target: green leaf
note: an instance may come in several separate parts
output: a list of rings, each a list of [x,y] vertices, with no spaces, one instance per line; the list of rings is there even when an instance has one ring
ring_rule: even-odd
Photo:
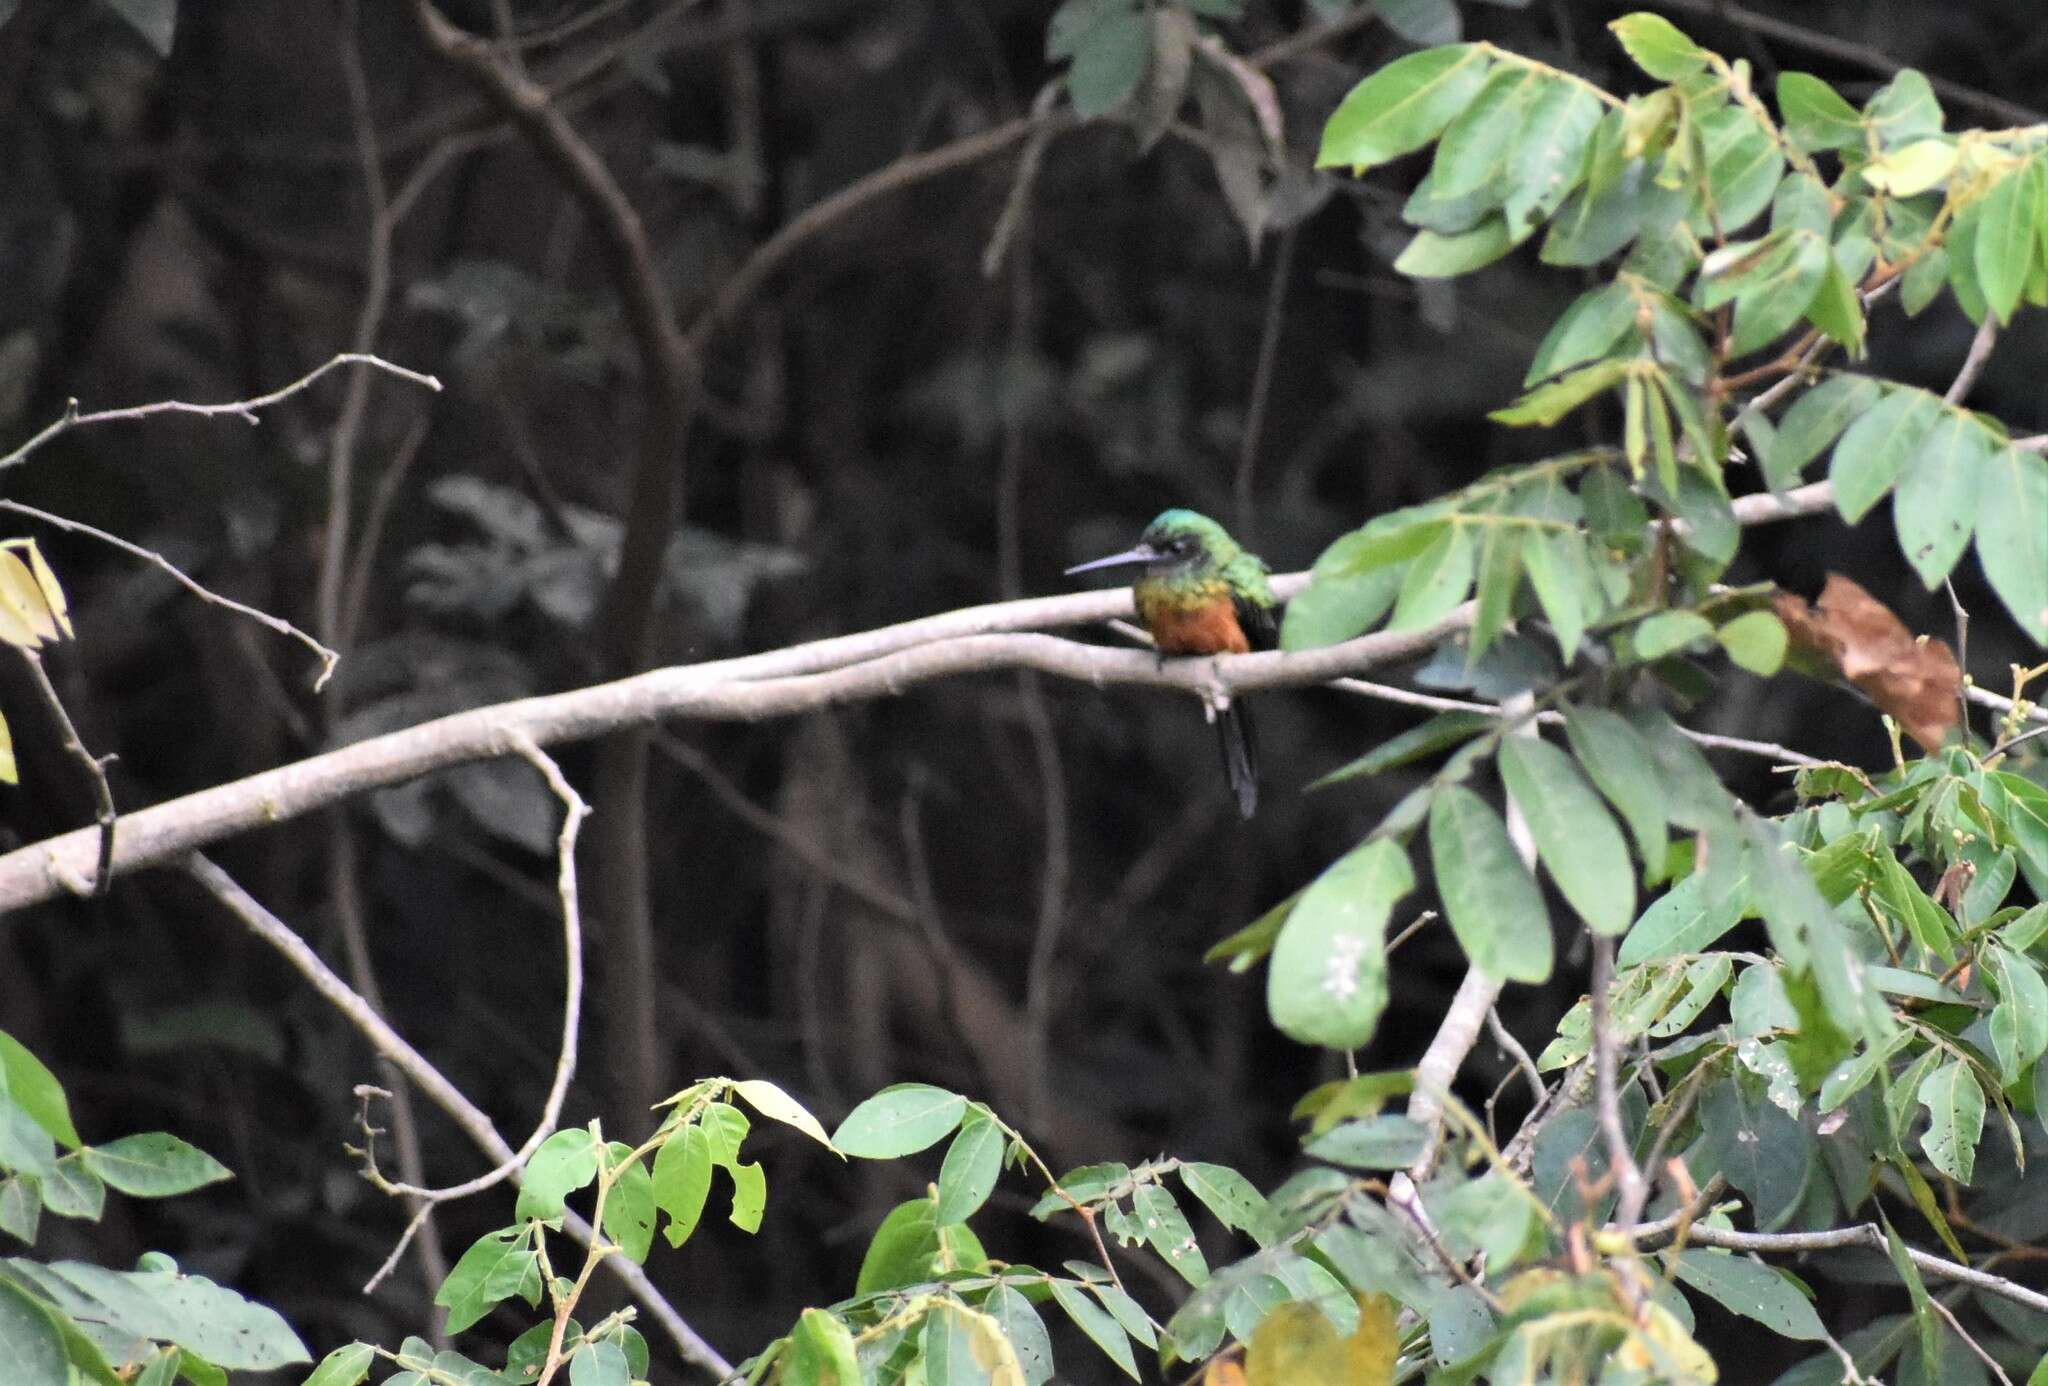
[[[938,1181],[937,1223],[943,1225],[965,1221],[985,1203],[1000,1177],[1006,1135],[985,1109],[971,1110],[960,1126],[943,1161]]]
[[[72,1123],[64,1091],[52,1073],[28,1050],[4,1031],[0,1031],[0,1092],[6,1095],[55,1141],[72,1149],[78,1149],[82,1143]]]
[[[606,1340],[585,1343],[569,1360],[569,1386],[630,1386],[631,1374],[623,1349],[616,1343]]]
[[[1132,96],[1145,74],[1151,56],[1152,26],[1142,11],[1113,15],[1086,32],[1080,39],[1065,79],[1076,114],[1090,120],[1117,108]]]
[[[1132,1192],[1133,1213],[1141,1226],[1147,1244],[1191,1285],[1199,1287],[1209,1279],[1209,1269],[1190,1225],[1169,1191],[1159,1184],[1141,1184]]]
[[[729,1220],[735,1226],[748,1233],[757,1232],[765,1210],[766,1196],[765,1169],[757,1162],[742,1163],[734,1162],[727,1166],[734,1188]]]
[[[2042,192],[2040,164],[2030,158],[2012,168],[1985,193],[1974,245],[1974,264],[1978,281],[1989,307],[2002,323],[2010,320],[2038,254]]]
[[[1622,343],[1636,323],[1637,302],[1627,283],[1611,282],[1590,290],[1572,303],[1553,325],[1535,353],[1523,382],[1525,388],[1548,376],[1612,354]]]
[[[1976,552],[1987,579],[2021,628],[2039,645],[2048,645],[2048,459],[2007,445],[1986,461],[1976,526]]]
[[[480,1321],[498,1302],[517,1296],[535,1305],[542,1287],[537,1255],[523,1228],[512,1227],[490,1231],[470,1246],[451,1269],[436,1294],[433,1303],[450,1311],[443,1330],[452,1337]]]
[[[1632,966],[1705,950],[1742,919],[1748,903],[1749,881],[1747,872],[1738,873],[1724,881],[1710,881],[1705,873],[1695,872],[1663,895],[1646,910],[1623,941],[1617,959],[1619,966]]]
[[[1703,240],[1713,236],[1717,220],[1724,234],[1742,228],[1771,205],[1784,174],[1785,163],[1777,138],[1750,111],[1733,103],[1696,112],[1694,119],[1706,163],[1706,193],[1711,199],[1715,214],[1709,218],[1704,201],[1695,207],[1688,224],[1694,235]]]
[[[1841,1061],[1824,1079],[1817,1098],[1817,1109],[1824,1114],[1839,1108],[1880,1073],[1887,1070],[1891,1058],[1904,1048],[1912,1036],[1910,1031],[1901,1028],[1887,1041],[1877,1046],[1866,1046],[1860,1054]]]
[[[1544,83],[1515,136],[1505,165],[1503,211],[1510,235],[1519,242],[1553,214],[1580,179],[1589,142],[1603,114],[1603,106],[1590,89],[1574,81],[1554,79]]]
[[[1864,123],[1876,133],[1884,148],[1889,149],[1942,132],[1943,115],[1928,79],[1915,69],[1904,69],[1870,98],[1864,109]]]
[[[615,1176],[603,1209],[603,1229],[625,1256],[636,1264],[644,1264],[652,1243],[656,1219],[656,1205],[651,1177],[645,1165],[636,1159]],[[632,1148],[617,1141],[607,1147],[614,1163],[631,1154]]]
[[[1521,587],[1523,549],[1526,531],[1520,527],[1498,523],[1486,525],[1477,566],[1475,589],[1476,612],[1467,637],[1467,667],[1475,665],[1507,627],[1513,615],[1513,602]]]
[[[1905,273],[1900,294],[1901,305],[1908,317],[1916,317],[1937,298],[1950,278],[1947,247],[1935,247],[1916,260]]]
[[[1262,1247],[1269,1242],[1274,1214],[1266,1198],[1242,1174],[1226,1166],[1201,1162],[1183,1161],[1177,1171],[1183,1185],[1224,1227],[1244,1232]]]
[[[1706,65],[1708,54],[1667,20],[1653,13],[1636,12],[1610,22],[1609,26],[1629,55],[1645,73],[1661,81],[1672,82],[1698,71]]]
[[[1391,566],[1356,575],[1315,578],[1309,586],[1287,603],[1280,636],[1280,648],[1289,651],[1319,648],[1344,642],[1368,631],[1391,609],[1400,585],[1400,571]]]
[[[896,1158],[926,1149],[954,1131],[967,1110],[966,1098],[933,1086],[913,1083],[890,1086],[853,1108],[832,1137],[833,1143],[847,1154],[870,1159]]]
[[[672,1247],[680,1247],[698,1225],[711,1186],[713,1165],[709,1135],[694,1123],[671,1135],[656,1153],[652,1170],[653,1194],[656,1206],[670,1217],[664,1233]]]
[[[1737,309],[1730,352],[1741,357],[1775,341],[1806,314],[1821,288],[1833,259],[1826,241],[1811,232],[1794,230],[1774,235],[1780,242],[1751,263],[1739,253],[1741,246],[1728,246],[1709,255],[1700,270],[1701,306],[1710,308],[1732,297]]]
[[[1596,932],[1613,935],[1625,931],[1634,915],[1635,882],[1624,841],[1612,818],[1564,752],[1536,738],[1516,736],[1504,739],[1499,752],[1500,772],[1509,793],[1524,815],[1541,859],[1568,903]]]
[[[1529,391],[1513,404],[1491,412],[1488,417],[1499,423],[1516,426],[1551,426],[1595,396],[1617,385],[1631,374],[1631,362],[1608,358],[1578,369]]]
[[[1890,489],[1935,422],[1938,409],[1931,397],[1919,391],[1902,390],[1890,393],[1852,423],[1835,447],[1830,472],[1837,509],[1850,524],[1858,523]]]
[[[1522,557],[1531,585],[1567,662],[1576,655],[1588,622],[1604,605],[1588,555],[1586,537],[1578,533],[1552,532],[1529,535]]]
[[[375,1354],[371,1345],[358,1341],[336,1348],[325,1356],[302,1386],[357,1386],[367,1379]]]
[[[1711,639],[1715,633],[1712,624],[1697,613],[1685,609],[1658,613],[1642,620],[1632,630],[1632,641],[1637,660],[1651,662],[1682,650],[1698,641]]]
[[[1426,229],[1420,231],[1395,260],[1393,266],[1396,271],[1412,278],[1427,279],[1451,278],[1479,269],[1500,259],[1513,247],[1514,242],[1505,219],[1499,216],[1489,216],[1467,231],[1447,235]]]
[[[595,1139],[588,1129],[559,1130],[547,1138],[530,1158],[524,1172],[514,1214],[521,1222],[532,1217],[549,1222],[562,1216],[568,1195],[593,1183],[597,1173],[597,1153]]]
[[[1384,1114],[1341,1123],[1306,1144],[1305,1151],[1311,1157],[1355,1168],[1382,1170],[1400,1169],[1412,1165],[1421,1155],[1428,1141],[1428,1131],[1419,1123],[1403,1115]]]
[[[1455,523],[1446,526],[1438,537],[1408,566],[1388,629],[1394,631],[1428,629],[1444,619],[1466,597],[1474,580],[1476,556],[1467,525]]]
[[[85,1166],[82,1152],[75,1152],[55,1161],[41,1179],[41,1190],[45,1204],[54,1215],[97,1221],[103,1212],[106,1186]]]
[[[42,1268],[71,1289],[97,1302],[92,1317],[119,1336],[174,1343],[218,1369],[266,1371],[311,1360],[303,1344],[277,1313],[203,1277],[159,1269],[119,1272],[81,1262],[59,1261]]]
[[[1418,149],[1436,139],[1484,85],[1492,64],[1485,50],[1476,45],[1459,45],[1410,54],[1386,65],[1354,87],[1325,125],[1316,163],[1318,168],[1345,167],[1360,171]]]
[[[762,1116],[793,1127],[830,1149],[836,1149],[819,1122],[807,1109],[775,1084],[764,1080],[740,1080],[733,1085],[733,1091],[756,1109]]]
[[[1730,796],[1701,751],[1661,709],[1637,703],[1626,708],[1625,717],[1644,740],[1657,764],[1665,792],[1666,818],[1679,827],[1703,831],[1731,825]]]
[[[1662,873],[1669,844],[1663,805],[1664,792],[1652,753],[1640,734],[1615,712],[1602,708],[1581,708],[1567,703],[1563,710],[1567,735],[1572,752],[1593,782],[1621,814],[1637,844],[1648,880]]]
[[[1916,1090],[1917,1101],[1929,1110],[1929,1129],[1920,1136],[1921,1147],[1937,1170],[1964,1185],[1970,1184],[1985,1113],[1985,1098],[1976,1078],[1964,1061],[1958,1058],[1928,1074]]]
[[[1757,1321],[1779,1335],[1797,1340],[1824,1340],[1828,1335],[1813,1307],[1788,1278],[1775,1269],[1752,1260],[1719,1251],[1694,1249],[1681,1252],[1676,1256],[1676,1277],[1732,1312]]]
[[[1981,485],[1993,466],[1995,445],[1989,433],[1968,414],[1943,408],[1906,463],[1898,482],[1893,507],[1894,522],[1901,549],[1927,588],[1937,588],[1961,556],[1975,526]]]
[[[1738,617],[1720,627],[1715,636],[1736,665],[1761,677],[1771,677],[1782,667],[1789,639],[1784,625],[1774,613],[1758,610]]]
[[[1849,423],[1875,406],[1885,393],[1878,382],[1864,375],[1838,375],[1818,384],[1799,397],[1782,418],[1774,438],[1761,460],[1765,481],[1774,492],[1798,483],[1803,469],[1831,445]]]
[[[1516,64],[1496,67],[1474,97],[1443,132],[1430,174],[1438,198],[1456,198],[1492,183],[1501,170],[1531,107],[1547,80],[1533,67]]]
[[[0,1277],[0,1377],[14,1386],[67,1386],[70,1374],[64,1340],[51,1313],[11,1281]]]
[[[1430,811],[1429,836],[1437,887],[1454,932],[1472,965],[1485,975],[1498,981],[1541,982],[1549,977],[1554,957],[1551,927],[1540,890],[1518,857],[1499,816],[1473,790],[1451,785],[1437,794]]]
[[[1413,876],[1405,853],[1397,843],[1383,838],[1366,842],[1330,866],[1303,894],[1277,938],[1268,971],[1268,1010],[1277,1028],[1299,1042],[1341,1049],[1359,1048],[1371,1037],[1386,1002],[1385,928],[1394,904],[1413,889]]]
[[[1052,1378],[1053,1359],[1050,1341],[1042,1321],[1026,1296],[1009,1283],[1002,1283],[992,1291],[982,1305],[983,1311],[992,1318],[1016,1354],[1025,1386],[1041,1386]]]
[[[2000,998],[1993,1011],[1989,1025],[1993,1049],[1998,1061],[2001,1080],[2009,1084],[2017,1081],[2027,1068],[2048,1049],[2048,981],[2044,981],[2037,964],[2026,955],[1992,942],[1983,952],[1994,988]]]
[[[1851,275],[1844,268],[1835,252],[1831,250],[1827,252],[1826,269],[1820,285],[1806,311],[1807,319],[1826,336],[1842,346],[1855,358],[1863,354],[1866,323],[1861,301]]]
[[[228,1169],[203,1152],[164,1132],[130,1135],[100,1146],[83,1148],[80,1154],[87,1168],[115,1189],[134,1196],[167,1198],[233,1177]]]
[[[856,1282],[857,1296],[920,1283],[930,1279],[939,1246],[934,1200],[928,1197],[905,1201],[890,1211],[878,1227],[865,1254]]]
[[[1809,153],[1833,149],[1861,149],[1865,146],[1862,118],[1852,105],[1827,83],[1807,73],[1790,71],[1779,74],[1776,87],[1777,101],[1786,136]]]
[[[1049,1283],[1053,1297],[1074,1324],[1133,1380],[1141,1379],[1128,1337],[1117,1321],[1072,1283],[1061,1279],[1051,1279]]]

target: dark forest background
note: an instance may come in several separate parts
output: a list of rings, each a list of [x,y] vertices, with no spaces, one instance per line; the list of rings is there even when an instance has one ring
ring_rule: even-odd
[[[80,638],[51,655],[59,689],[130,808],[453,709],[587,683],[620,669],[780,646],[1005,597],[1065,590],[1063,566],[1123,546],[1167,504],[1209,511],[1285,572],[1362,519],[1556,446],[1486,424],[1580,279],[1520,255],[1468,281],[1420,286],[1391,272],[1409,164],[1355,185],[1308,171],[1323,119],[1360,75],[1450,24],[1629,89],[1604,23],[1627,7],[1578,0],[1352,7],[1257,0],[1215,32],[1274,81],[1291,159],[1266,166],[1193,108],[1147,152],[1123,124],[1055,125],[930,177],[902,176],[798,241],[743,303],[715,308],[763,244],[838,189],[1025,118],[1044,83],[1051,0],[653,0],[443,5],[450,21],[487,35],[509,13],[526,63],[637,207],[681,327],[704,327],[703,392],[680,463],[681,509],[645,649],[608,623],[649,382],[589,221],[552,166],[419,36],[409,4],[185,0],[167,57],[105,6],[26,0],[0,31],[0,448],[11,448],[64,407],[239,398],[275,388],[356,342],[375,301],[374,350],[444,381],[441,395],[374,377],[353,444],[352,584],[340,592],[341,674],[316,698],[307,653],[88,539],[34,531],[71,592]],[[703,1074],[773,1077],[831,1121],[886,1082],[927,1079],[991,1100],[1060,1166],[1165,1153],[1233,1164],[1270,1187],[1296,1152],[1289,1103],[1328,1071],[1267,1027],[1260,981],[1201,966],[1200,954],[1340,854],[1411,785],[1400,773],[1304,797],[1300,787],[1420,714],[1327,692],[1262,698],[1266,799],[1240,824],[1191,701],[1000,676],[923,687],[898,700],[758,727],[683,725],[657,738],[649,769],[644,936],[597,883],[584,1062],[566,1116],[638,1140],[649,1102]],[[100,1226],[46,1219],[38,1253],[124,1264],[148,1246],[277,1305],[315,1348],[430,1330],[421,1260],[360,1297],[406,1217],[354,1174],[355,1086],[380,1074],[354,1032],[182,875],[145,872],[111,894],[0,919],[0,1023],[56,1069],[88,1140],[161,1126],[225,1160],[237,1181],[159,1206],[115,1199]],[[218,859],[339,966],[369,967],[393,1023],[518,1139],[551,1074],[561,989],[552,796],[524,764],[474,767],[220,847]],[[316,629],[341,377],[270,412],[262,425],[172,417],[71,433],[4,478],[6,494],[157,548],[212,587]],[[1941,78],[1951,127],[2031,122],[2048,28],[2002,0],[1737,6],[1690,0],[1658,7],[1769,82],[1781,67],[1816,71],[1858,100],[1902,64]],[[848,1167],[793,1136],[764,1134],[770,1210],[758,1237],[715,1226],[650,1268],[691,1322],[735,1360],[784,1330],[799,1308],[845,1295],[879,1214],[932,1177],[937,1159]],[[1827,516],[1753,537],[1746,574],[1812,594],[1829,568],[1854,575],[1920,629],[1952,634],[1947,601],[1909,578],[1881,516],[1852,532]],[[1693,724],[1874,764],[1887,757],[1875,715],[1839,692],[1789,679],[1735,682]],[[90,821],[90,791],[10,662],[0,693],[24,766],[0,808],[8,848]],[[1429,930],[1395,956],[1397,986],[1367,1066],[1412,1064],[1463,968],[1449,937]],[[1873,332],[1881,374],[1945,383],[1971,329],[1945,299],[1912,332]],[[2040,423],[2041,325],[2019,320],[1975,397],[1992,414]],[[1083,1243],[1023,1217],[1032,1195],[1015,1183],[979,1222],[993,1255],[1055,1264]],[[1543,990],[1510,989],[1503,1014],[1532,1049],[1584,983],[1581,957]],[[485,1163],[436,1113],[417,1114],[427,1181],[453,1183]],[[503,1188],[438,1219],[449,1255],[507,1215]],[[1970,641],[1970,667],[1996,687],[2016,656],[1991,633]],[[1720,766],[1759,805],[1783,786],[1753,761]],[[617,822],[601,800],[583,841],[593,876]],[[1506,1067],[1483,1045],[1464,1091],[1482,1103]],[[586,792],[604,770],[588,746],[563,759]],[[1964,605],[1992,609],[1972,564],[1957,576]],[[383,205],[389,256],[372,272],[372,215]],[[364,176],[364,110],[383,187]]]

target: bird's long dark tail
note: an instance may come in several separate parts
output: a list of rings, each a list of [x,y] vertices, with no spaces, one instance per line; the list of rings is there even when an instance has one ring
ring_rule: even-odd
[[[1225,771],[1242,817],[1248,819],[1253,816],[1257,805],[1259,776],[1256,738],[1246,701],[1235,697],[1218,715],[1217,720]]]

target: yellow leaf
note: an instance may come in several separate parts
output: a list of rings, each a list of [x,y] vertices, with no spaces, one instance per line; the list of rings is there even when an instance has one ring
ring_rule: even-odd
[[[4,717],[0,717],[0,781],[9,784],[18,784],[18,770],[11,739],[11,733],[5,721]]]
[[[970,1351],[977,1366],[987,1373],[992,1386],[1027,1386],[1027,1378],[1014,1347],[994,1318],[989,1315],[961,1307],[957,1310],[968,1320]]]
[[[38,545],[31,539],[24,541],[33,574],[49,609],[64,636],[69,639],[74,633],[68,617],[68,601],[54,573],[41,554]]]
[[[1202,1386],[1248,1386],[1244,1369],[1236,1360],[1220,1356],[1210,1360],[1202,1378]]]
[[[1262,1320],[1246,1350],[1243,1377],[1247,1386],[1391,1386],[1398,1347],[1394,1309],[1383,1295],[1374,1295],[1360,1299],[1361,1317],[1351,1336],[1340,1339],[1328,1318],[1311,1304],[1296,1302],[1279,1305]]]
[[[10,633],[0,633],[0,638],[14,644],[32,647],[58,637],[58,628],[42,592],[28,566],[11,552],[0,547],[0,605],[20,621],[29,634],[27,639],[19,639]]]

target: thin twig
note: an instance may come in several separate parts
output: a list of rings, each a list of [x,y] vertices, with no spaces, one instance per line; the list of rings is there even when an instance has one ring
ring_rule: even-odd
[[[1989,360],[1997,339],[1998,331],[1996,316],[1988,314],[1973,337],[1964,361],[1944,395],[1944,402],[1950,405],[1960,405],[1974,387]]]
[[[1497,1006],[1489,1008],[1486,1019],[1488,1032],[1494,1040],[1514,1061],[1514,1068],[1525,1076],[1531,1088],[1534,1102],[1542,1102],[1548,1094],[1548,1088],[1528,1051],[1499,1018]]]
[[[332,970],[304,940],[202,853],[187,854],[183,868],[239,921],[276,950],[324,998],[334,1005],[379,1055],[391,1061],[490,1158],[501,1163],[514,1155],[487,1115],[414,1048]],[[692,1328],[658,1290],[641,1267],[621,1256],[605,1258],[635,1300],[665,1329],[685,1359],[722,1377],[731,1376],[732,1366]],[[593,1227],[573,1211],[564,1211],[563,1230],[581,1245],[589,1246],[595,1234]]]
[[[313,684],[314,692],[320,691],[331,677],[339,660],[338,653],[296,626],[280,618],[217,593],[199,583],[158,552],[144,548],[118,536],[90,525],[9,499],[0,499],[0,510],[15,513],[69,532],[84,534],[156,566],[201,600],[245,616],[304,645],[316,655],[321,666]]]
[[[180,414],[201,417],[233,416],[255,425],[260,411],[302,392],[327,373],[345,365],[358,365],[377,369],[437,392],[443,387],[434,376],[417,372],[369,354],[342,352],[286,386],[269,393],[237,401],[213,404],[197,404],[179,401],[159,401],[143,405],[81,413],[77,399],[68,400],[64,413],[13,451],[0,456],[0,471],[21,463],[42,446],[74,428],[109,422],[141,420],[165,414]]]
[[[62,735],[62,745],[86,770],[94,794],[98,840],[98,856],[89,887],[90,895],[104,897],[111,888],[117,817],[110,785],[105,772],[107,760],[93,755],[86,746],[50,678],[38,650],[27,646],[16,646],[30,670],[45,705],[58,722]]]
[[[1861,1246],[1884,1254],[1889,1247],[1883,1231],[1874,1224],[1865,1223],[1814,1231],[1779,1233],[1744,1232],[1695,1222],[1688,1233],[1688,1241],[1694,1245],[1763,1254],[1798,1254]],[[2048,1296],[2005,1278],[1907,1246],[1905,1252],[1922,1274],[1973,1287],[2043,1313],[2048,1313]],[[1651,1231],[1648,1224],[1629,1233],[1641,1249],[1653,1249],[1669,1240],[1669,1230]]]
[[[1614,1037],[1609,1008],[1609,995],[1613,982],[1613,939],[1607,935],[1592,935],[1592,966],[1589,991],[1594,1061],[1596,1113],[1607,1148],[1610,1170],[1616,1180],[1617,1198],[1615,1221],[1626,1228],[1639,1219],[1648,1195],[1648,1184],[1637,1164],[1620,1114]]]
[[[1989,1369],[2004,1386],[2014,1386],[2013,1381],[2002,1367],[1964,1327],[1952,1311],[1941,1299],[1929,1296],[1927,1301],[1930,1307],[1942,1317],[1961,1340]]]

